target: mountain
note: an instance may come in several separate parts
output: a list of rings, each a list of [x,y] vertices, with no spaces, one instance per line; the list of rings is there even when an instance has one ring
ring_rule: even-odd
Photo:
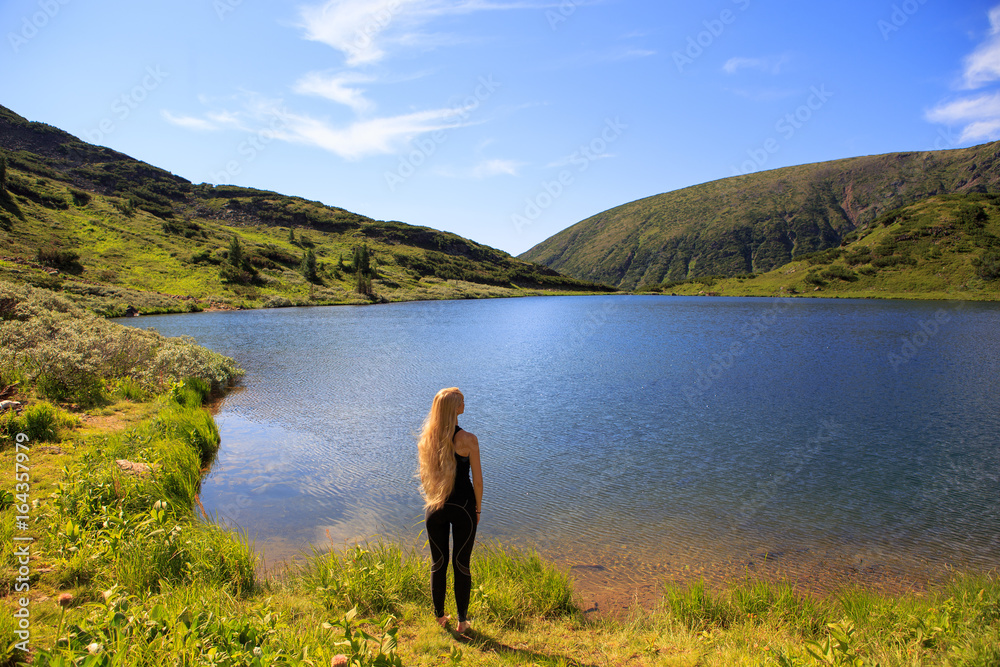
[[[888,154],[789,167],[719,180],[635,201],[588,218],[555,235],[519,256],[581,279],[599,281],[627,289],[711,275],[732,276],[770,271],[804,255],[839,246],[850,232],[865,229],[885,212],[937,195],[956,193],[1000,193],[1000,141],[966,149]]]
[[[700,277],[648,287],[645,291],[681,295],[744,296],[833,296],[873,298],[903,298],[989,300],[1000,300],[1000,195],[971,193],[933,196],[883,215],[866,228],[848,234],[842,246],[806,255],[769,272],[727,278]]]
[[[521,295],[561,292],[612,291],[609,287],[579,280],[450,233],[394,221],[379,221],[335,207],[267,191],[224,185],[197,184],[113,150],[91,145],[57,128],[27,120],[0,105],[0,156],[5,164],[0,200],[0,280],[30,283],[63,292],[105,314],[184,311],[205,308],[228,308]]]

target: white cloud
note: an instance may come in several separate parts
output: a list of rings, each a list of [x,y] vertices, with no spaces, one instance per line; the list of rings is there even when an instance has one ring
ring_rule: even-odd
[[[765,73],[775,75],[779,74],[784,66],[789,63],[791,59],[789,55],[786,54],[778,56],[772,56],[752,58],[750,57],[734,57],[729,59],[723,66],[723,71],[731,75],[735,74],[744,69],[748,69],[760,71]]]
[[[524,164],[513,160],[501,159],[490,159],[482,162],[474,167],[472,171],[473,178],[481,179],[499,175],[503,175],[518,176],[520,167]]]
[[[282,100],[269,99],[250,93],[245,93],[239,110],[211,111],[202,118],[175,116],[164,111],[164,117],[172,123],[191,129],[236,129],[249,133],[259,133],[286,142],[314,146],[353,161],[367,156],[395,153],[415,137],[439,130],[461,127],[471,124],[466,120],[472,107],[452,107],[428,110],[399,115],[362,119],[339,125],[324,119],[289,111]]]
[[[546,165],[548,169],[560,168],[572,165],[579,166],[581,161],[590,162],[617,157],[615,153],[588,153],[585,158],[579,151],[575,153],[556,160]]]
[[[373,78],[348,74],[332,75],[323,74],[318,72],[312,72],[302,77],[293,87],[294,92],[305,95],[316,95],[347,106],[354,110],[357,114],[362,114],[374,108],[374,103],[365,97],[364,92],[359,88],[353,86],[355,84],[372,82]]]
[[[457,169],[450,167],[439,167],[434,170],[436,174],[443,177],[455,179],[470,179],[481,180],[497,176],[520,176],[520,170],[526,163],[514,160],[504,159],[484,159],[470,168]]]
[[[422,4],[423,0],[330,0],[323,5],[300,8],[300,16],[306,39],[323,43],[345,54],[348,65],[354,66],[380,61],[386,53],[378,44],[380,35],[392,25],[407,8]]]
[[[210,131],[218,129],[217,125],[209,120],[188,116],[180,116],[164,109],[161,113],[162,117],[170,123],[183,128],[202,131]]]
[[[943,124],[964,126],[959,141],[989,141],[1000,139],[1000,91],[958,100],[938,106],[927,112],[926,117],[929,121]]]
[[[970,89],[975,89],[1000,79],[1000,5],[989,11],[989,18],[991,27],[988,39],[983,43],[970,55],[965,60],[965,67],[963,75],[964,87]]]
[[[961,127],[959,142],[993,141],[1000,139],[1000,92],[980,92],[939,104],[924,114],[927,121]],[[968,90],[981,89],[1000,80],[1000,4],[988,12],[990,26],[989,34],[964,61],[961,88]]]
[[[418,135],[456,126],[454,109],[438,109],[396,116],[357,121],[343,127],[336,127],[324,121],[307,116],[291,114],[286,116],[287,123],[285,127],[276,131],[276,137],[291,142],[316,146],[350,160],[377,154],[392,154]]]
[[[554,4],[550,1],[545,3],[521,1],[499,2],[488,0],[337,0],[328,0],[322,4],[301,7],[299,11],[300,27],[304,30],[306,39],[323,43],[343,53],[348,66],[360,66],[379,62],[388,56],[388,50],[395,46],[402,46],[428,48],[470,41],[468,37],[425,31],[426,26],[438,17],[486,11],[529,9],[537,10]]]

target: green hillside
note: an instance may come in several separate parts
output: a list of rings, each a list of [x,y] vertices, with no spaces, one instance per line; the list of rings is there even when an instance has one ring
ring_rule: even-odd
[[[884,214],[865,229],[848,234],[843,246],[802,256],[797,260],[766,273],[727,277],[699,277],[683,281],[644,286],[643,291],[693,295],[702,294],[736,296],[779,296],[798,295],[879,298],[1000,299],[1000,195],[969,194],[936,196]]]
[[[551,237],[520,256],[582,279],[606,282],[625,289],[716,274],[729,276],[770,271],[806,254],[837,247],[854,230],[865,229],[884,213],[940,194],[1000,192],[1000,142],[963,149],[862,157],[785,168],[724,179],[635,201],[589,218]]]
[[[402,223],[378,221],[337,208],[277,193],[230,186],[196,184],[107,148],[92,146],[56,128],[31,122],[0,106],[0,157],[6,165],[0,196],[0,279],[54,289],[106,314],[123,314],[130,306],[141,312],[171,312],[203,309],[351,303],[446,298],[470,298],[605,290],[610,288],[563,276],[551,269],[513,258],[509,254],[449,233]]]

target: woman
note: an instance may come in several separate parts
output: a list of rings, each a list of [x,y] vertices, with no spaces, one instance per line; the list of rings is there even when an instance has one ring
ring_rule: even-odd
[[[478,440],[474,435],[463,430],[457,425],[457,415],[464,413],[464,397],[457,387],[439,390],[424,422],[418,445],[421,484],[425,502],[425,524],[432,556],[431,579],[432,600],[438,623],[444,628],[449,619],[444,613],[450,532],[454,542],[454,574],[455,598],[459,623],[457,630],[462,635],[472,629],[467,616],[471,588],[470,560],[481,510],[483,487]]]

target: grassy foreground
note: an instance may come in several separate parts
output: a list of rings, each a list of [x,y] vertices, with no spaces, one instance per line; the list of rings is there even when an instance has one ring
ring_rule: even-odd
[[[203,402],[240,376],[234,363],[182,339],[168,339],[101,320],[42,290],[0,289],[0,391],[12,390],[25,409],[0,419],[0,466],[11,473],[0,476],[0,665],[333,665],[341,655],[352,665],[1000,665],[1000,581],[989,575],[956,576],[948,586],[923,596],[884,597],[865,590],[846,590],[823,600],[799,594],[793,586],[750,581],[733,583],[726,591],[709,591],[698,581],[684,587],[666,586],[655,608],[633,610],[624,618],[589,619],[574,602],[570,576],[534,554],[481,543],[473,553],[473,636],[463,639],[437,626],[430,611],[427,551],[384,542],[312,554],[282,572],[262,576],[253,547],[242,535],[221,529],[196,511],[200,476],[219,446],[219,434]]]

